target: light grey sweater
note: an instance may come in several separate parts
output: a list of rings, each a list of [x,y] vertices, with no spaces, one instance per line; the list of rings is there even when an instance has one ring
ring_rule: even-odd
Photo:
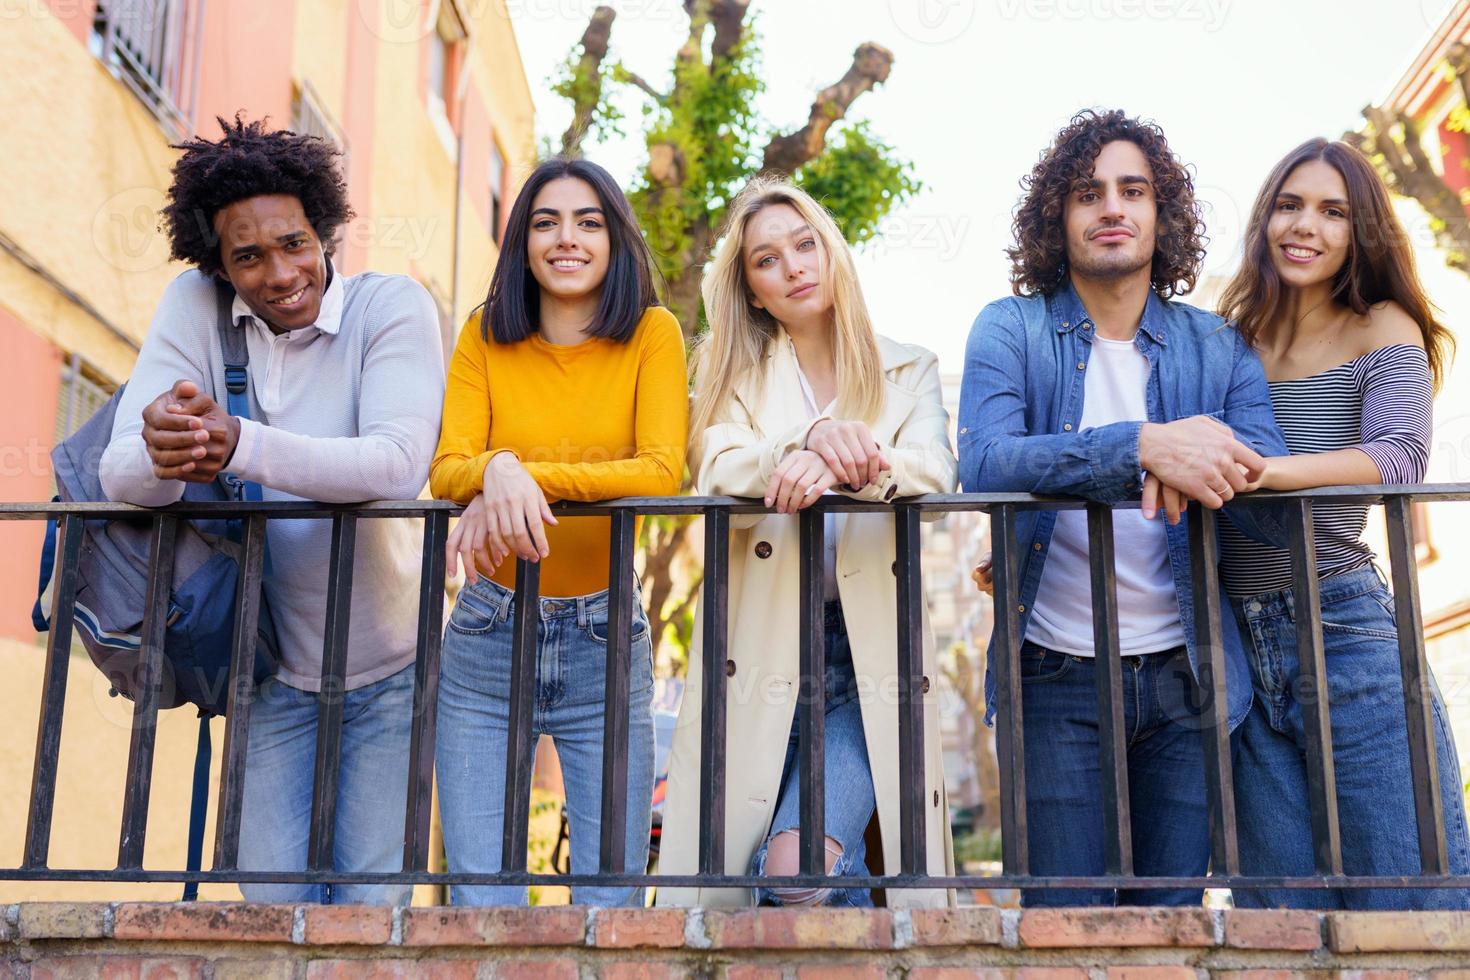
[[[366,273],[347,278],[338,273],[326,291],[317,324],[276,336],[237,299],[234,322],[247,332],[252,419],[242,420],[240,438],[228,471],[262,486],[264,500],[343,502],[416,498],[424,485],[437,441],[444,390],[443,359],[436,308],[426,290],[410,278]],[[193,380],[225,406],[226,392],[214,286],[204,274],[190,270],[171,282],[157,310],[118,409],[112,439],[100,463],[101,484],[111,500],[158,507],[181,499],[183,482],[156,479],[142,436],[142,408],[181,379]],[[422,533],[421,520],[386,518],[358,522],[346,678],[347,689],[366,686],[414,662]],[[301,690],[320,690],[331,531],[330,520],[271,520],[266,533],[272,566],[264,584],[281,645],[280,679]]]

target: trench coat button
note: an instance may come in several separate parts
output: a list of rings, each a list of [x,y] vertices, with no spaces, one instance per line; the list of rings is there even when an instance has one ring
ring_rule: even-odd
[[[891,563],[891,573],[896,576],[898,573],[898,564],[896,560]]]
[[[763,559],[769,558],[772,552],[772,547],[770,542],[762,541],[757,543],[754,549],[754,553],[758,558]]]
[[[736,662],[732,659],[727,659],[725,666],[725,673],[727,677],[736,675]]]
[[[939,804],[939,795],[936,789],[933,795],[933,805],[937,807]]]
[[[922,677],[921,689],[921,693],[928,693],[930,690],[930,679],[926,676]]]
[[[891,501],[896,495],[897,489],[897,485],[895,484],[889,486],[884,495],[884,501]]]

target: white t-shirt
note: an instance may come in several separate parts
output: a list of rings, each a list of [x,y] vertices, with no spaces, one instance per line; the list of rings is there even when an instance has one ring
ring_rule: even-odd
[[[829,512],[824,515],[825,539],[825,550],[823,566],[823,590],[825,603],[839,600],[836,572],[837,540],[845,524],[845,514]],[[798,374],[808,419],[813,420],[823,416],[831,417],[836,405],[836,398],[823,409],[818,407],[813,389],[798,363]],[[795,359],[795,349],[793,344],[791,352]],[[829,489],[823,495],[835,493]]]
[[[1162,517],[1147,521],[1137,509],[1113,511],[1117,600],[1121,649],[1123,655],[1139,655],[1167,650],[1185,643]],[[1093,611],[1086,511],[1059,511],[1025,638],[1045,648],[1078,656],[1094,656]],[[1094,336],[1092,354],[1086,369],[1083,412],[1077,430],[1124,421],[1147,421],[1146,398],[1149,363],[1132,341],[1117,341]]]

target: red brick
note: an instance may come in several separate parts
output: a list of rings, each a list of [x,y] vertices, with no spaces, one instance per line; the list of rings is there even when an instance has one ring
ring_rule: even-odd
[[[799,966],[797,972],[797,980],[885,980],[887,972],[886,967],[870,964],[855,964],[825,965],[809,964]]]
[[[999,910],[993,908],[967,907],[968,908],[916,909],[911,912],[913,942],[914,946],[954,946],[995,945],[1001,941],[1001,920]]]
[[[304,942],[311,945],[344,945],[348,944],[385,945],[390,941],[392,926],[392,910],[386,907],[345,905],[341,906],[310,906],[305,909]]]
[[[1328,976],[1327,971],[1315,970],[1254,969],[1250,970],[1219,971],[1214,973],[1215,980],[1320,980]]]
[[[199,902],[172,904],[134,903],[118,905],[114,926],[114,937],[118,939],[287,942],[291,940],[294,910],[291,906]]]
[[[1430,971],[1429,976],[1432,980],[1470,980],[1470,969],[1444,969],[1438,970]]]
[[[1197,980],[1197,972],[1192,968],[1180,965],[1134,965],[1130,966],[1112,966],[1107,969],[1107,980]]]
[[[20,904],[19,909],[19,931],[21,936],[27,939],[88,939],[105,937],[107,905],[101,903],[35,902]]]
[[[426,959],[348,959],[314,960],[307,965],[306,980],[474,980],[478,964],[472,960]]]
[[[404,910],[403,943],[407,946],[547,946],[582,945],[585,940],[586,909],[570,906],[530,908],[409,908]]]
[[[1015,974],[1016,980],[1088,980],[1089,974],[1086,969],[1071,967],[1024,967],[1017,970]]]
[[[678,948],[684,945],[685,912],[681,910],[669,908],[655,909],[628,908],[624,909],[600,909],[595,912],[593,926],[595,944],[600,947],[621,948],[645,947],[664,948]]]
[[[1315,912],[1295,910],[1228,910],[1225,914],[1225,944],[1232,948],[1251,949],[1312,951],[1322,947],[1321,916]]]
[[[966,967],[945,966],[941,967],[919,967],[911,969],[906,975],[909,980],[1010,980],[1011,972],[1008,968],[994,967]]]
[[[600,976],[603,980],[683,980],[690,975],[688,969],[683,963],[676,966],[665,963],[627,962],[613,962],[603,967]]]
[[[1344,953],[1393,951],[1470,951],[1470,913],[1413,911],[1409,912],[1353,912],[1329,913],[1327,917],[1329,946],[1333,952]]]
[[[300,974],[298,961],[284,958],[253,958],[217,960],[212,963],[213,980],[294,980]]]
[[[1408,980],[1410,975],[1408,970],[1382,970],[1365,969],[1361,970],[1337,970],[1334,975],[1341,980]]]
[[[825,949],[870,950],[890,949],[892,945],[892,915],[887,909],[781,908],[754,908],[735,911],[706,911],[704,915],[705,928],[713,948]]]
[[[748,964],[736,964],[726,967],[724,975],[725,980],[783,980],[783,971],[780,967],[772,966]]]
[[[47,957],[32,963],[30,977],[34,980],[197,980],[203,976],[203,960],[190,957],[152,957],[113,955],[77,956]]]
[[[1032,909],[1022,912],[1018,935],[1024,946],[1033,948],[1173,946],[1205,947],[1214,945],[1214,929],[1210,913],[1204,909],[1184,908],[1077,908],[1073,909]]]
[[[503,962],[491,965],[487,971],[482,971],[481,977],[487,980],[577,980],[579,973],[577,961],[569,958],[550,960],[519,960]]]

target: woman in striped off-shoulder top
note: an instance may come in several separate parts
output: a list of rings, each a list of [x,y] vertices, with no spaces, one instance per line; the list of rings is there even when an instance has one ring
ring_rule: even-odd
[[[1254,344],[1267,371],[1274,411],[1293,455],[1270,459],[1259,485],[1276,491],[1335,485],[1416,483],[1423,478],[1428,459],[1433,391],[1451,341],[1423,293],[1403,229],[1371,164],[1348,144],[1315,139],[1291,152],[1269,175],[1250,214],[1243,265],[1222,296],[1221,311]],[[1348,875],[1415,875],[1420,866],[1396,628],[1390,595],[1363,535],[1366,505],[1326,504],[1315,507],[1315,535],[1343,867]],[[1221,574],[1247,646],[1256,698],[1250,714],[1235,733],[1236,796],[1242,870],[1245,874],[1306,876],[1315,873],[1290,558],[1288,554],[1248,539],[1223,522]],[[1237,905],[1357,908],[1470,908],[1470,889],[1343,889],[1325,890],[1236,890]],[[1442,700],[1430,677],[1446,842],[1453,875],[1470,873],[1470,854],[1458,763]]]

